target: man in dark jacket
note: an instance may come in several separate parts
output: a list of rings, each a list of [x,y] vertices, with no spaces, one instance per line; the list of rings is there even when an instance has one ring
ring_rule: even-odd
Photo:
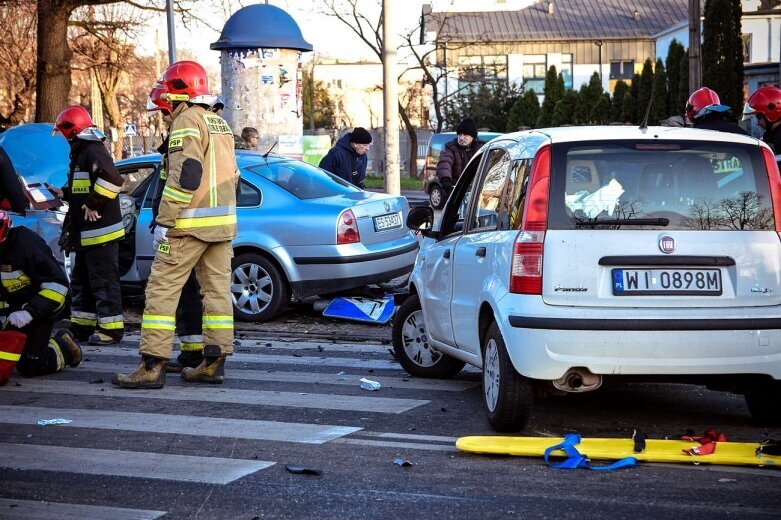
[[[20,179],[13,166],[10,158],[4,149],[0,146],[0,209],[12,211],[16,213],[24,213],[28,203],[24,195]]]
[[[485,141],[479,139],[476,124],[471,118],[465,118],[458,126],[456,130],[457,137],[445,144],[437,165],[436,174],[445,194],[449,194],[467,164],[476,152],[484,145]]]
[[[103,142],[105,137],[95,126],[86,110],[77,104],[62,111],[55,122],[55,130],[63,134],[70,144],[70,168],[67,187],[59,193],[69,206],[64,233],[67,233],[65,250],[77,252],[71,278],[72,303],[71,330],[78,341],[88,340],[91,345],[107,345],[119,343],[124,335],[123,309],[119,278],[118,255],[118,243],[125,235],[118,197],[124,180],[118,172]]]
[[[336,175],[362,189],[366,187],[364,183],[368,159],[366,155],[372,141],[372,135],[362,127],[356,127],[353,131],[342,136],[335,145],[319,163],[319,167]]]
[[[11,216],[4,210],[0,210],[0,309],[0,320],[5,329],[22,332],[27,336],[22,354],[2,351],[6,345],[0,344],[0,358],[9,361],[18,361],[17,369],[22,375],[31,376],[55,373],[67,366],[76,367],[83,357],[81,351],[67,330],[61,330],[51,337],[55,322],[65,305],[68,289],[68,282],[63,270],[56,261],[50,248],[39,236],[24,226],[12,228]]]

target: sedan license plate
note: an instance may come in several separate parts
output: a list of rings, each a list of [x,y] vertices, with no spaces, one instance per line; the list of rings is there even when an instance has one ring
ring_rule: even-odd
[[[617,296],[656,295],[695,295],[718,296],[722,294],[722,286],[721,273],[719,269],[612,269],[613,294]]]
[[[390,229],[398,228],[402,226],[401,212],[394,213],[375,217],[373,218],[375,231],[382,231]]]

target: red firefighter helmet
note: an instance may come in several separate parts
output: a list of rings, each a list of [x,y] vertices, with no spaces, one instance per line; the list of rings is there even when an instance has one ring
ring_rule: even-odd
[[[79,105],[72,105],[60,112],[55,122],[53,133],[60,132],[68,141],[72,140],[87,128],[95,126],[90,115],[85,108]]]
[[[685,109],[685,115],[688,120],[693,121],[704,108],[714,105],[720,105],[720,99],[716,92],[711,89],[706,87],[703,87],[692,93],[687,102]]]
[[[773,86],[766,86],[760,88],[750,95],[745,105],[743,115],[744,120],[756,115],[760,115],[767,121],[772,124],[781,119],[781,89]]]
[[[163,98],[173,102],[180,101],[189,101],[195,103],[207,103],[202,96],[210,96],[207,75],[205,69],[199,64],[193,61],[179,61],[169,66],[163,74],[159,81],[168,91]]]
[[[9,214],[4,210],[0,210],[0,243],[4,243],[7,238],[10,230],[12,226],[12,220]]]
[[[171,104],[166,98],[169,90],[158,80],[153,87],[149,95],[146,106],[146,110],[149,112],[160,111],[169,116],[173,111]]]

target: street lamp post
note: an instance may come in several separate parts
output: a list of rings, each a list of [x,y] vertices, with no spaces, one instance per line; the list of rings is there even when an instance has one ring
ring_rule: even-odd
[[[170,65],[176,62],[176,54],[175,31],[173,0],[166,0],[167,29],[168,33],[169,62]]]
[[[599,40],[594,42],[594,43],[598,48],[598,53],[599,75],[600,81],[601,83],[603,78],[602,65],[602,51],[603,41]]]

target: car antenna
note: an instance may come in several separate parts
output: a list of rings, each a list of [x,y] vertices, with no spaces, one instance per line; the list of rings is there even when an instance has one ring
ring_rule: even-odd
[[[645,113],[644,118],[639,127],[642,130],[647,129],[648,125],[648,121],[653,101],[656,79],[656,75],[654,71],[652,79],[651,91],[647,107]]]
[[[278,143],[278,141],[276,141],[268,151],[263,154],[263,157],[265,160]]]

